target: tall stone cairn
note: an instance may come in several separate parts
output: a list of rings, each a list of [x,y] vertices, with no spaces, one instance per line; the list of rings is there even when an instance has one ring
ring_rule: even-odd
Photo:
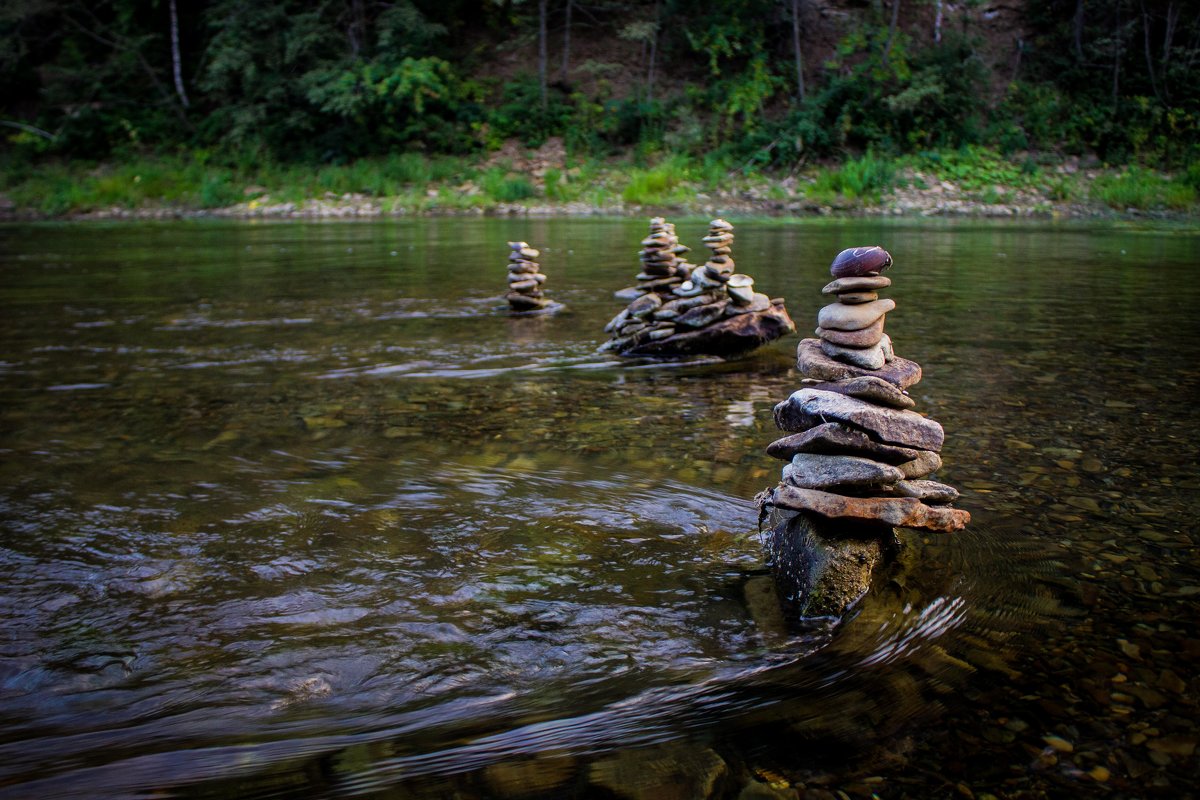
[[[687,279],[694,267],[682,256],[691,249],[680,243],[673,224],[660,217],[651,218],[649,234],[641,243],[642,248],[639,254],[642,269],[636,277],[637,285],[615,292],[618,299],[633,300],[649,292],[667,293]]]
[[[948,506],[959,496],[954,487],[927,479],[942,465],[943,426],[913,411],[915,403],[906,390],[919,381],[923,372],[917,363],[894,355],[890,338],[884,331],[885,317],[896,305],[892,299],[880,299],[878,291],[891,285],[891,279],[879,274],[893,264],[890,255],[880,247],[860,247],[842,251],[830,268],[834,279],[821,290],[837,300],[819,310],[817,338],[803,339],[798,347],[798,367],[805,385],[773,409],[777,426],[789,434],[767,446],[767,454],[787,462],[779,485],[759,497],[764,512],[774,509],[807,512],[826,519],[948,532],[962,529],[970,520],[969,512]]]
[[[679,280],[679,271],[671,284],[663,283],[650,287],[613,318],[604,329],[612,338],[601,348],[631,355],[679,355],[705,353],[721,355],[746,350],[794,331],[794,325],[784,309],[782,299],[774,301],[766,295],[754,291],[754,280],[749,275],[735,274],[732,256],[733,225],[721,219],[711,221],[704,243],[711,255],[703,266],[691,268],[687,280]],[[670,234],[656,240],[653,233],[643,243],[651,241],[668,243],[673,236],[673,227]],[[759,316],[744,322],[729,319],[757,311]],[[653,274],[646,267],[640,278]]]
[[[527,242],[508,242],[511,251],[508,260],[508,293],[504,296],[513,312],[527,312],[545,308],[550,302],[544,295],[542,288],[547,276],[540,271],[540,266],[535,260],[540,254],[538,250],[530,247]]]

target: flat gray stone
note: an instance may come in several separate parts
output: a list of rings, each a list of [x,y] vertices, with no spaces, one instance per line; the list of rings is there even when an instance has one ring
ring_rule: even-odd
[[[833,359],[870,370],[877,370],[887,362],[882,346],[878,344],[871,347],[861,348],[845,347],[821,340],[821,348],[824,353]]]
[[[892,383],[902,390],[906,389],[920,381],[922,373],[920,365],[907,359],[896,357],[879,370],[868,370],[834,360],[823,353],[820,346],[821,339],[808,338],[801,341],[797,349],[797,367],[804,377],[827,381],[835,381],[866,375],[873,375]]]
[[[875,376],[868,375],[835,382],[818,382],[807,387],[823,391],[830,391],[901,409],[912,409],[916,405],[914,400],[891,383]]]
[[[768,455],[789,462],[798,453],[843,454],[862,456],[892,465],[897,465],[916,460],[923,451],[881,443],[872,439],[863,431],[830,421],[803,432],[790,435],[773,442],[765,448]]]
[[[896,303],[888,297],[871,302],[855,305],[835,303],[823,307],[818,313],[818,324],[821,328],[848,331],[854,331],[869,327],[885,314],[895,309]]]
[[[651,292],[644,295],[631,302],[627,309],[631,316],[639,318],[650,316],[655,310],[663,305],[662,297],[656,293]]]
[[[702,328],[722,317],[724,311],[729,302],[728,300],[720,300],[708,304],[695,307],[678,316],[674,321],[677,325],[695,328]]]
[[[815,330],[816,335],[823,340],[839,346],[856,347],[868,347],[878,344],[883,336],[884,325],[886,317],[881,317],[870,326],[856,331],[827,330],[819,327]]]
[[[959,496],[959,492],[953,487],[936,481],[926,480],[901,480],[895,484],[894,491],[899,495],[907,497],[914,497],[923,502],[937,504],[945,504],[954,502]]]
[[[845,487],[881,487],[893,485],[902,479],[902,473],[895,467],[858,456],[805,453],[798,453],[783,470],[783,480],[788,484],[802,488],[829,490]]]
[[[944,442],[944,431],[940,424],[912,411],[883,407],[855,398],[831,392],[805,388],[797,391],[774,408],[774,415],[777,426],[786,431],[799,432],[832,421],[842,422],[866,430],[872,437],[884,443],[938,452]]]
[[[882,275],[866,276],[840,278],[830,282],[821,290],[823,294],[838,294],[846,292],[873,291],[890,286],[892,282],[890,278]]]

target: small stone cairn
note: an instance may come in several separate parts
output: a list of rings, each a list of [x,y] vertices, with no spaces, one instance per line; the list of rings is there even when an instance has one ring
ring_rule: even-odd
[[[969,512],[948,507],[959,495],[954,488],[927,478],[940,467],[944,433],[940,424],[911,410],[916,405],[906,390],[922,378],[920,364],[895,356],[890,338],[884,331],[885,316],[897,306],[892,299],[879,299],[878,291],[891,285],[891,279],[879,274],[893,263],[890,255],[880,247],[858,247],[841,252],[830,267],[834,279],[821,291],[838,299],[819,310],[817,337],[800,341],[797,364],[806,385],[774,408],[775,422],[790,434],[768,445],[767,454],[788,462],[780,484],[758,498],[764,513],[775,510],[806,512],[831,521],[947,532],[962,529],[970,519]]]
[[[530,247],[527,242],[508,242],[511,251],[508,260],[508,293],[504,296],[513,312],[529,312],[544,309],[550,302],[541,289],[547,276],[540,271],[540,266],[535,260],[540,254],[538,250]]]
[[[680,243],[673,224],[660,217],[651,218],[649,234],[642,242],[642,249],[638,255],[643,268],[636,277],[637,285],[615,292],[616,298],[631,301],[649,292],[667,293],[689,278],[694,266],[687,263],[683,255],[691,250]]]
[[[705,353],[723,355],[751,349],[795,330],[794,324],[784,309],[784,301],[754,291],[754,280],[749,275],[735,274],[731,248],[734,237],[732,224],[717,218],[710,223],[708,233],[703,240],[711,255],[702,267],[688,267],[686,280],[677,261],[670,266],[676,273],[669,278],[657,274],[668,269],[666,261],[647,261],[643,250],[644,271],[638,279],[648,278],[636,288],[645,290],[607,324],[604,330],[612,336],[601,348],[625,355],[681,355]],[[643,243],[661,244],[660,252],[678,253],[672,226],[656,217],[652,222],[652,233]],[[659,238],[655,238],[655,225],[660,225]],[[655,263],[655,273],[648,267]]]

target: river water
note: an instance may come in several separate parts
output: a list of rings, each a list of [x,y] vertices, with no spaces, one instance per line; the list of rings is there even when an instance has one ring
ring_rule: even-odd
[[[605,322],[621,307],[611,293],[632,283],[646,220],[440,219],[353,223],[72,224],[0,227],[0,797],[891,797],[1192,796],[1196,791],[1200,656],[1197,407],[1200,391],[1200,235],[1172,230],[1023,224],[738,221],[734,258],[809,334],[833,255],[848,245],[883,244],[895,257],[888,329],[898,353],[925,367],[912,396],[948,433],[940,479],[959,487],[974,521],[961,535],[902,533],[900,555],[842,624],[787,624],[773,600],[751,498],[778,480],[782,465],[762,452],[776,436],[770,408],[799,387],[792,336],[734,362],[653,363],[597,354]],[[510,318],[501,307],[509,239],[539,247],[548,293],[566,308],[554,316]],[[705,220],[676,220],[683,241],[699,249]]]

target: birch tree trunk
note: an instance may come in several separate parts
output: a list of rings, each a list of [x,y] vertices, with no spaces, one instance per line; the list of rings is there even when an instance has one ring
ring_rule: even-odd
[[[176,0],[169,0],[170,26],[174,85],[181,104],[184,109],[189,108],[189,102],[182,79],[181,66],[181,57],[179,41],[179,30]]]

